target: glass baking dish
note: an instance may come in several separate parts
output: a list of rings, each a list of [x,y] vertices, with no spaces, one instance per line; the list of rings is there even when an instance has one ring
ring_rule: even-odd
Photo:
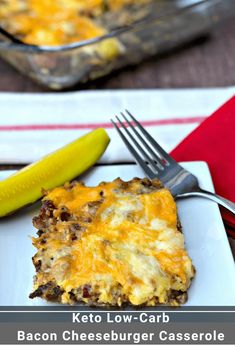
[[[60,90],[81,83],[93,80],[128,65],[136,64],[148,57],[162,53],[208,32],[214,24],[231,16],[235,15],[235,0],[206,0],[202,1],[190,0],[155,0],[146,5],[137,7],[128,14],[128,8],[115,14],[115,19],[109,14],[102,19],[110,30],[108,34],[90,40],[59,46],[52,47],[13,43],[4,37],[0,35],[0,56],[20,71],[39,83],[54,90]],[[127,18],[127,14],[133,20],[127,25],[123,25],[123,18]],[[112,28],[114,22],[116,28]]]

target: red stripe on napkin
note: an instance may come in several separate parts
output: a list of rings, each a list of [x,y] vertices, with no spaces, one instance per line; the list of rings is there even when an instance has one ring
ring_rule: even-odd
[[[0,131],[21,131],[44,130],[68,130],[85,129],[108,128],[113,128],[112,123],[101,123],[67,124],[39,124],[17,125],[5,125],[0,126]],[[169,119],[149,120],[141,122],[141,124],[147,127],[149,126],[168,125],[175,125],[199,123],[203,122],[205,119],[205,117],[191,117],[187,118],[173,118]]]
[[[235,202],[235,97],[234,97],[208,118],[176,147],[171,153],[172,157],[179,161],[192,161],[203,160],[208,163],[212,176],[216,192],[222,196],[234,202]],[[229,234],[235,234],[235,216],[221,207],[222,214],[225,224],[229,224]],[[234,232],[230,230],[234,228]]]

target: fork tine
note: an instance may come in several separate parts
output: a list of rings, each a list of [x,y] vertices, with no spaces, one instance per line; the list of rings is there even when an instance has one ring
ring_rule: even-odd
[[[172,159],[166,151],[155,141],[152,137],[143,127],[135,118],[127,109],[126,112],[130,117],[136,124],[139,128],[140,130],[143,134],[149,141],[154,147],[157,151],[168,164],[171,164],[176,163],[174,159]]]
[[[149,163],[152,167],[154,172],[157,173],[158,173],[157,165],[156,164],[148,155],[140,145],[136,139],[134,137],[129,131],[124,124],[119,118],[117,115],[116,118],[121,125],[122,127],[128,135],[129,137],[133,142],[139,151]]]
[[[111,119],[112,124],[113,124],[120,136],[123,141],[129,150],[136,160],[138,164],[142,167],[146,174],[149,178],[154,179],[156,176],[152,171],[147,165],[141,157],[132,146],[129,142],[125,136],[118,127],[118,125]]]
[[[152,156],[157,162],[159,168],[162,170],[164,169],[164,164],[163,166],[162,161],[152,149],[146,141],[139,133],[137,130],[126,117],[122,112],[121,114],[132,130],[138,138],[146,148]]]

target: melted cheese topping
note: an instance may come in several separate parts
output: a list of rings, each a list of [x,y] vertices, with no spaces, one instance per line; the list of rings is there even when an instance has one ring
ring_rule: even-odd
[[[175,202],[170,192],[166,189],[153,190],[147,193],[136,193],[136,184],[132,183],[128,189],[122,191],[116,181],[95,187],[89,187],[79,184],[71,189],[63,188],[56,188],[45,197],[51,200],[58,209],[65,206],[68,211],[79,223],[85,230],[79,239],[69,243],[63,235],[69,233],[68,226],[71,221],[59,223],[56,227],[56,231],[50,234],[46,246],[50,255],[54,258],[51,271],[47,276],[47,280],[55,280],[58,285],[65,290],[62,300],[68,302],[68,292],[74,289],[88,284],[94,288],[98,288],[100,293],[99,302],[104,303],[112,303],[114,288],[121,288],[122,295],[135,305],[146,303],[150,305],[153,298],[157,297],[160,303],[164,303],[168,300],[167,296],[170,290],[186,291],[194,274],[192,263],[184,247],[184,241],[182,233],[177,229],[177,211]],[[92,203],[97,206],[91,223],[83,222],[84,214]],[[39,272],[36,285],[43,283],[45,279]],[[34,239],[35,245],[40,249],[39,240]],[[55,209],[54,216],[60,211]]]
[[[61,45],[93,38],[106,33],[106,30],[99,25],[94,19],[102,14],[106,11],[115,11],[125,6],[133,4],[142,4],[150,1],[148,0],[59,0],[53,1],[43,0],[4,0],[0,5],[0,21],[5,28],[13,34],[22,38],[25,43],[40,45]]]

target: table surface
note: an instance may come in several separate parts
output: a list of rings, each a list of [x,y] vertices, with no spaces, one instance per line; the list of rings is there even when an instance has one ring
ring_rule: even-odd
[[[198,39],[192,43],[160,57],[153,58],[135,67],[130,67],[89,84],[81,88],[94,89],[151,88],[178,88],[227,86],[231,85],[235,85],[235,23],[234,18],[218,26],[210,36]],[[9,92],[45,92],[49,91],[19,73],[13,68],[2,60],[0,60],[0,91]],[[235,258],[235,239],[229,238],[230,244]],[[77,90],[82,87],[73,87],[72,90]]]

